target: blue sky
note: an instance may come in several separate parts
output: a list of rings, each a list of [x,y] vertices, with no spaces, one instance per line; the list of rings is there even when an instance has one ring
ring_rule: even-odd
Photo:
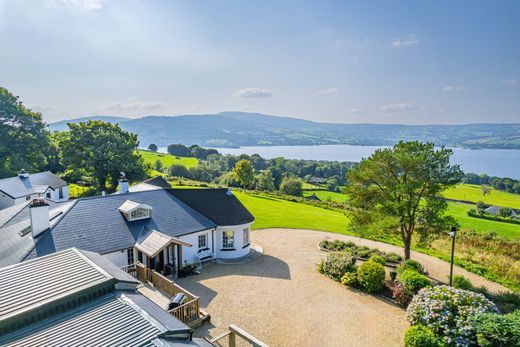
[[[14,1],[0,0],[0,84],[20,96],[28,106],[43,113],[48,122],[87,115],[120,115],[136,117],[152,114],[169,115],[218,112],[228,110],[258,112],[323,121],[351,123],[407,123],[412,124],[494,122],[520,122],[520,1],[212,1],[137,1],[69,0]]]

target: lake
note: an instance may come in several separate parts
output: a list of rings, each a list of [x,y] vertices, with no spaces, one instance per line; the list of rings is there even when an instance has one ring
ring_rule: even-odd
[[[265,158],[275,158],[280,156],[291,159],[325,160],[332,161],[350,161],[357,162],[373,153],[379,146],[330,145],[329,145],[324,145],[320,146],[258,146],[235,148],[217,148],[219,152],[226,154],[258,154]],[[459,148],[453,148],[452,163],[460,164],[464,172],[485,173],[491,176],[508,177],[516,179],[520,179],[520,150],[490,149],[475,150]]]

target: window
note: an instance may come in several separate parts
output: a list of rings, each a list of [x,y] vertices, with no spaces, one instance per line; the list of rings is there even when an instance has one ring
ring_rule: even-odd
[[[49,199],[51,198],[51,193],[49,192],[46,193],[46,198]]]
[[[59,189],[59,199],[63,199],[64,198],[63,189],[61,186]]]
[[[31,198],[29,194],[27,197],[26,195],[26,201],[31,200],[29,199]]]
[[[127,257],[128,265],[131,265],[135,263],[134,258],[134,252],[133,248],[129,248],[128,250],[127,248]]]
[[[150,210],[149,209],[139,208],[130,213],[130,220],[135,220],[140,219],[149,218],[150,214]]]
[[[201,249],[207,248],[207,238],[208,234],[201,234],[203,235],[198,235],[198,248]]]
[[[226,231],[224,232],[223,233],[223,241],[222,245],[224,249],[234,248],[234,231]]]
[[[248,245],[249,245],[249,228],[245,228],[244,230],[243,228],[243,245],[244,247]]]

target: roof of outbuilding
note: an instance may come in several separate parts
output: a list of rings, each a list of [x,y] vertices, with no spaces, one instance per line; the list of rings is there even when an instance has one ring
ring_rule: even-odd
[[[197,211],[211,220],[217,225],[222,226],[228,226],[245,224],[254,222],[254,217],[229,189],[225,188],[212,189],[196,188],[177,189],[171,188],[166,190]]]
[[[54,189],[61,187],[67,186],[68,183],[55,174],[49,171],[36,173],[30,174],[28,178],[23,178],[18,176],[0,179],[0,190],[7,194],[13,198],[17,198],[36,193],[44,193],[47,188],[50,187]]]
[[[139,192],[102,196],[74,200],[74,205],[69,209],[55,226],[41,236],[32,251],[28,254],[27,259],[74,247],[103,254],[133,247],[141,231],[146,227],[157,230],[173,237],[213,228],[215,224],[164,189]],[[118,209],[127,199],[135,202],[144,204],[154,207],[150,218],[128,222]]]

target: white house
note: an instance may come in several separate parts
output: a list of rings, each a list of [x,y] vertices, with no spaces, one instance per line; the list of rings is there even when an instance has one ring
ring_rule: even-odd
[[[52,172],[48,171],[31,174],[25,171],[21,171],[14,177],[0,179],[0,209],[6,208],[17,204],[24,203],[32,199],[42,197],[55,202],[67,201],[69,198],[68,183]]]
[[[36,200],[17,208],[13,207],[0,211],[0,234],[4,241],[0,243],[0,266],[5,266],[73,247],[99,253],[120,267],[139,262],[166,275],[177,275],[186,264],[217,259],[240,258],[250,253],[250,228],[255,218],[228,189],[172,189],[164,179],[157,177],[129,189],[125,181],[120,183],[121,191],[117,194],[78,199],[70,202],[55,202],[44,200]]]

